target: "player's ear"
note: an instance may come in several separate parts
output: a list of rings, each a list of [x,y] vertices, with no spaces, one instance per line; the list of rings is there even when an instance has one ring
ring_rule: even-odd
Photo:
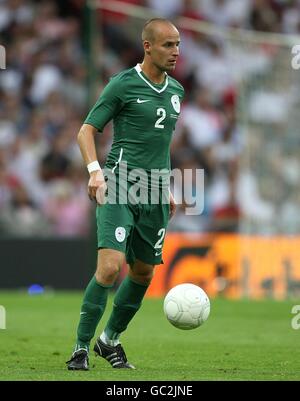
[[[151,43],[149,41],[145,40],[143,43],[145,53],[149,55],[151,50]]]

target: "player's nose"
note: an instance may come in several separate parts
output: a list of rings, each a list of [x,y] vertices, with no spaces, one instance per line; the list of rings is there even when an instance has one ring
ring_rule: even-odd
[[[173,49],[172,56],[176,58],[177,58],[179,54],[179,47],[177,46]]]

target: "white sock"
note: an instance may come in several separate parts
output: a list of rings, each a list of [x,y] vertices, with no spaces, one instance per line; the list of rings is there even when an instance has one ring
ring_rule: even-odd
[[[89,352],[89,347],[87,346],[80,346],[80,345],[76,343],[75,346],[74,352],[76,352],[80,350],[87,350],[85,351]]]
[[[117,346],[120,342],[118,338],[116,339],[109,339],[104,331],[103,331],[101,335],[100,336],[101,341],[108,345],[113,346]]]

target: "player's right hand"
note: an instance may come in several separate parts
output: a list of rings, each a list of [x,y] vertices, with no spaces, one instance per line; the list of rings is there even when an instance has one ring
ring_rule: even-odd
[[[106,200],[105,195],[107,190],[107,186],[103,174],[102,170],[98,170],[91,173],[90,174],[90,178],[88,184],[88,194],[91,200],[96,200],[96,202],[100,205],[106,204]]]

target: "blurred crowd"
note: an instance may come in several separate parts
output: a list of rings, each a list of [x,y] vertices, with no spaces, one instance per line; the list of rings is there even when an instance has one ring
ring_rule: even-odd
[[[76,142],[77,133],[88,111],[88,81],[91,67],[88,63],[87,26],[83,0],[56,1],[52,0],[0,0],[0,44],[6,48],[6,70],[0,70],[0,236],[83,236],[88,234],[94,207],[86,193],[88,176]],[[174,76],[185,86],[186,98],[172,145],[172,168],[204,169],[205,179],[203,214],[191,217],[185,214],[186,204],[179,205],[177,214],[169,225],[172,230],[200,231],[238,231],[241,217],[268,223],[274,219],[275,207],[261,193],[249,166],[241,166],[241,156],[246,147],[243,126],[237,117],[237,101],[241,81],[251,82],[254,77],[266,75],[273,69],[274,49],[257,45],[254,49],[241,45],[238,38],[234,47],[221,38],[181,29],[181,56]],[[149,7],[160,16],[175,19],[182,15],[196,20],[210,22],[218,26],[270,32],[300,34],[300,1],[266,0],[126,0],[127,3]],[[102,42],[98,39],[100,31],[96,31],[93,57],[96,70],[96,98],[112,74],[133,66],[142,59],[143,53],[139,33],[142,25],[132,24],[132,18],[113,12],[96,10],[96,26],[101,32]],[[103,165],[112,141],[112,129],[109,125],[97,139],[99,162]],[[279,113],[272,109],[261,118],[265,124],[273,124],[274,114],[278,118]],[[290,165],[290,177],[298,165]],[[281,113],[285,106],[274,102]],[[196,189],[195,178],[191,178],[191,186]],[[261,111],[259,107],[254,113],[257,118]],[[295,198],[295,206],[299,201],[299,193]]]

